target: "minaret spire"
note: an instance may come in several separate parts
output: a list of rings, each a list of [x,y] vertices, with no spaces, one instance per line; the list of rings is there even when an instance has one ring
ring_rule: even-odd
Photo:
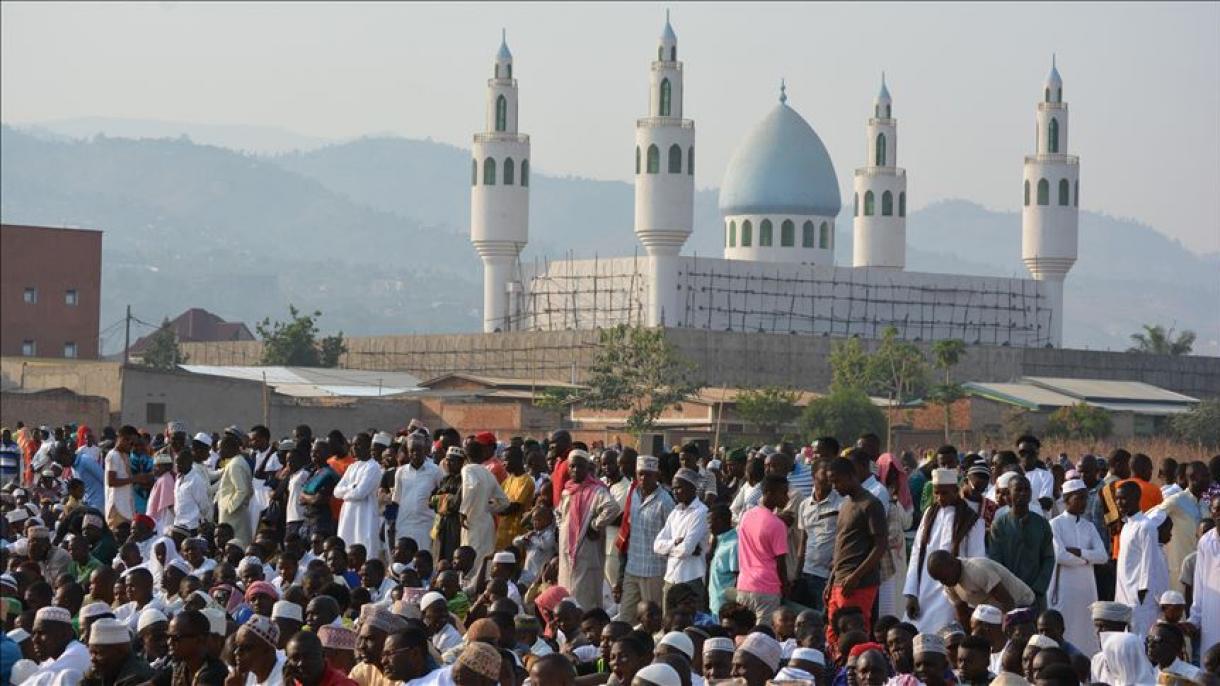
[[[787,99],[786,90],[786,85],[785,81],[781,76],[781,81],[779,101],[782,104],[786,104]]]

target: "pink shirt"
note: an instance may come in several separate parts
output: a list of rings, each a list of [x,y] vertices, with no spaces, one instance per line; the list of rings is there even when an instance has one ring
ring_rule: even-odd
[[[765,507],[757,506],[746,511],[741,518],[738,530],[738,552],[740,572],[738,577],[737,588],[742,591],[778,595],[782,589],[777,571],[776,558],[787,553],[787,528],[782,520]]]

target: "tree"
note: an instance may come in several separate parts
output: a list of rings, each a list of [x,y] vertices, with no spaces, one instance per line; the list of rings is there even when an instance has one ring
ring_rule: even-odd
[[[824,435],[837,436],[857,436],[867,433],[882,435],[886,433],[887,425],[886,417],[879,407],[874,405],[866,393],[859,389],[849,388],[832,389],[830,394],[816,399],[809,404],[801,416],[800,423],[803,432],[811,439]]]
[[[1051,414],[1048,420],[1046,432],[1046,436],[1080,439],[1099,439],[1108,436],[1112,428],[1112,421],[1110,416],[1104,409],[1083,403],[1079,403],[1060,408]]]
[[[931,389],[929,399],[933,402],[942,406],[944,414],[944,438],[946,443],[950,443],[951,415],[951,405],[965,395],[963,387],[952,380],[952,370],[966,353],[965,345],[963,341],[956,339],[947,339],[934,342],[931,349],[933,357],[933,365],[943,373],[942,381]]]
[[[267,317],[255,327],[264,342],[260,364],[271,366],[336,367],[342,354],[348,351],[341,332],[318,340],[318,330],[315,320],[322,315],[318,310],[309,315],[303,315],[291,304],[289,308],[291,322],[272,322]]]
[[[1142,332],[1133,334],[1129,337],[1136,344],[1127,351],[1172,356],[1189,355],[1192,351],[1196,336],[1194,331],[1186,330],[1174,337],[1174,331],[1172,327],[1167,331],[1163,326],[1144,324]]]
[[[668,408],[681,408],[681,402],[699,391],[703,385],[692,380],[693,364],[682,357],[665,338],[664,330],[619,325],[599,332],[599,347],[589,371],[586,387],[577,389],[546,389],[542,403],[549,407],[577,403],[591,409],[627,411],[626,428],[639,439],[655,427],[657,419]]]
[[[862,349],[859,339],[851,338],[847,340],[832,342],[829,362],[832,372],[831,388],[853,388],[866,391],[872,384],[869,365],[869,355]]]
[[[181,351],[176,334],[167,317],[155,332],[149,336],[147,345],[141,356],[141,364],[148,367],[164,370],[175,370],[177,365],[186,363],[189,356]]]
[[[885,329],[880,343],[877,349],[868,359],[868,375],[872,382],[872,389],[891,398],[900,404],[916,398],[925,390],[927,383],[928,367],[927,362],[919,348],[912,343],[900,340],[897,328],[890,326]]]
[[[736,411],[747,422],[757,427],[767,440],[775,438],[780,427],[789,423],[800,414],[800,410],[796,405],[799,395],[798,391],[772,386],[747,390],[738,394],[736,401]]]
[[[1220,446],[1220,400],[1205,400],[1188,412],[1174,416],[1170,421],[1170,427],[1174,435],[1183,440],[1199,444],[1208,447],[1215,447]]]

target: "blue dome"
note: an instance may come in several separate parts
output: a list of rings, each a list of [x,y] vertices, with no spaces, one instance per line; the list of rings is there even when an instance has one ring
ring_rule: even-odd
[[[729,164],[720,190],[719,207],[722,215],[755,214],[781,214],[837,216],[841,207],[840,189],[831,159],[824,145],[816,133],[796,111],[782,102],[753,128],[737,148]]]

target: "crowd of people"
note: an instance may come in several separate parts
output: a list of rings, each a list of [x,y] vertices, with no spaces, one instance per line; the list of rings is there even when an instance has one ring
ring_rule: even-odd
[[[134,427],[18,427],[0,434],[0,619],[0,686],[281,686],[508,686],[896,685],[1220,684],[1220,458],[1181,464],[1136,453],[1046,457],[1036,436],[1020,436],[1011,449],[883,454],[879,437],[866,433],[849,446],[828,435],[812,441],[715,450],[694,442],[654,456],[624,446],[581,443],[561,429],[540,440],[426,427],[415,419],[404,429],[318,435],[304,424],[277,441],[266,426],[194,432],[178,421],[154,435]]]

